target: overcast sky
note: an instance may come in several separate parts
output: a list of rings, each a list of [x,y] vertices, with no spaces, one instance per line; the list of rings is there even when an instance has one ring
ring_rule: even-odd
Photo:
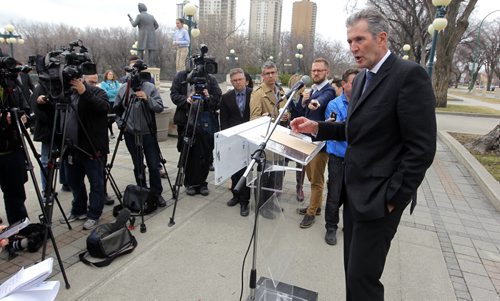
[[[2,3],[0,11],[0,29],[9,23],[29,20],[46,22],[71,24],[77,27],[84,27],[88,26],[99,27],[130,26],[127,16],[129,12],[134,18],[138,14],[137,3],[141,2],[147,4],[148,12],[152,14],[160,24],[171,27],[175,27],[176,9],[176,2],[181,4],[182,0],[58,0],[14,0],[9,3]],[[321,35],[324,39],[346,41],[346,32],[344,23],[347,15],[346,8],[347,0],[313,0],[318,5],[316,32]],[[474,17],[481,19],[494,9],[500,9],[500,0],[479,0],[474,13]],[[237,24],[243,20],[245,24],[244,29],[248,33],[248,27],[250,0],[237,0]],[[291,23],[292,7],[294,0],[283,0],[282,31],[290,31]],[[499,17],[500,13],[491,16],[491,19]],[[364,0],[357,0],[363,7]],[[192,0],[191,2],[198,4],[199,0]]]

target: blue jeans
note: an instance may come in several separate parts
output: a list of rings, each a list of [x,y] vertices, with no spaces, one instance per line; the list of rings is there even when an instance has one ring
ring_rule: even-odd
[[[138,134],[139,140],[142,136],[142,144],[143,154],[139,151],[135,141],[135,135],[125,132],[124,135],[127,148],[131,155],[134,167],[134,173],[137,185],[144,187],[147,187],[145,176],[145,172],[143,164],[143,157],[145,156],[148,168],[150,189],[152,194],[157,196],[161,194],[163,190],[161,180],[159,169],[160,162],[159,147],[157,142],[151,134]]]
[[[72,190],[73,198],[71,214],[78,215],[87,214],[87,217],[91,219],[98,220],[102,213],[104,205],[104,162],[100,160],[85,158],[84,155],[80,155],[72,158],[73,164],[67,163],[67,175],[68,184]],[[90,184],[90,192],[87,198],[87,191],[84,180],[85,176],[86,175]],[[87,209],[87,200],[89,201],[88,211]]]

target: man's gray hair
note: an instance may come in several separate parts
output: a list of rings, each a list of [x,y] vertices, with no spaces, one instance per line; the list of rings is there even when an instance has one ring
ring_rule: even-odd
[[[267,61],[262,65],[261,72],[262,72],[266,69],[272,68],[276,68],[277,70],[277,67],[275,63],[271,61]]]
[[[368,24],[368,29],[374,38],[381,32],[386,32],[388,36],[390,30],[389,23],[387,19],[378,11],[374,8],[369,7],[364,9],[349,16],[346,22],[346,27],[352,27],[358,22],[362,20],[366,20]]]
[[[230,77],[231,77],[236,74],[243,74],[244,76],[244,70],[241,68],[235,68],[231,69],[229,73]]]

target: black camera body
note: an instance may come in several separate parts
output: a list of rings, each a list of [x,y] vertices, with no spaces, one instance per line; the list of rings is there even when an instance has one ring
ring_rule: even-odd
[[[28,66],[19,66],[19,62],[12,57],[8,56],[3,56],[0,50],[0,106],[2,109],[9,108],[18,107],[19,103],[16,95],[19,91],[19,84],[17,81],[18,74],[21,72],[27,73],[33,70]]]
[[[123,69],[129,74],[130,85],[131,89],[135,92],[139,91],[143,82],[151,82],[151,74],[148,72],[142,72],[148,68],[147,64],[146,64],[141,60],[137,60],[134,64],[133,66],[127,66]]]
[[[203,90],[207,88],[206,85],[208,81],[208,74],[216,74],[218,71],[218,66],[214,59],[209,57],[205,56],[208,51],[208,47],[204,44],[201,44],[200,51],[201,53],[192,56],[190,65],[194,68],[188,73],[186,81],[190,84],[194,86],[195,90],[195,94],[203,95]]]
[[[88,50],[83,44],[81,40],[78,40],[69,44],[69,47],[62,47],[60,50],[52,51],[43,56],[30,57],[30,61],[35,65],[41,84],[45,86],[51,97],[57,101],[68,101],[72,92],[70,82],[71,80],[80,78],[84,75],[92,75],[97,73],[95,64],[93,64]],[[79,51],[75,51],[75,47],[79,47]]]

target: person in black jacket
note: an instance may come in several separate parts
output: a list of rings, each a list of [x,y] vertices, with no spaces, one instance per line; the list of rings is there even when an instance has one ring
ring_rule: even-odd
[[[109,109],[109,103],[105,91],[95,86],[97,82],[97,75],[85,75],[84,79],[75,79],[70,81],[73,92],[70,97],[71,108],[67,119],[65,143],[68,148],[67,157],[68,182],[73,194],[72,208],[68,218],[70,222],[77,220],[87,219],[83,226],[86,231],[96,227],[104,206],[104,164],[106,156],[109,152],[109,138],[107,134],[107,113]],[[90,193],[88,198],[84,180],[85,174],[90,184]],[[87,209],[87,198],[89,202]]]
[[[348,44],[359,68],[363,68],[353,81],[346,121],[339,122],[319,122],[300,117],[293,120],[290,125],[294,131],[313,134],[319,140],[329,140],[348,141],[343,164],[345,170],[340,190],[343,202],[344,262],[347,300],[384,300],[384,287],[380,279],[383,273],[387,255],[404,210],[408,205],[412,213],[416,203],[416,192],[433,160],[436,150],[436,131],[435,98],[430,77],[424,68],[414,62],[405,61],[389,51],[388,46],[390,22],[374,8],[366,8],[350,16],[346,22]]]
[[[221,129],[224,130],[242,123],[249,121],[250,117],[250,106],[249,106],[252,89],[246,86],[246,80],[244,71],[240,68],[230,69],[229,73],[231,82],[234,89],[229,91],[222,95],[220,110],[220,119]],[[240,203],[240,216],[248,216],[249,212],[248,206],[250,197],[250,187],[243,186],[240,192],[236,192],[234,188],[246,169],[245,167],[231,176],[231,189],[233,196],[227,203],[228,206],[234,206]]]
[[[216,110],[218,110],[222,92],[216,80],[213,76],[208,74],[207,79],[206,87],[203,91],[202,109],[201,109],[198,123],[195,127],[195,140],[190,149],[185,172],[184,183],[187,195],[194,195],[198,193],[204,196],[209,194],[206,180],[213,160],[212,152],[214,147],[213,133],[218,131],[218,122]],[[174,116],[174,122],[177,126],[178,138],[177,148],[179,152],[182,152],[184,144],[184,137],[189,115],[190,109],[194,102],[192,97],[194,94],[193,86],[186,81],[188,73],[188,71],[180,71],[175,76],[172,84],[170,96],[172,101],[177,107]]]
[[[25,158],[25,154],[22,148],[21,136],[17,129],[17,126],[14,120],[14,115],[10,109],[21,107],[21,102],[19,92],[21,92],[14,88],[11,95],[3,86],[0,86],[0,103],[1,107],[0,114],[0,187],[3,193],[3,196],[7,218],[10,225],[28,216],[25,205],[26,195],[24,185],[28,179]],[[26,116],[22,116],[18,122],[26,123]]]

